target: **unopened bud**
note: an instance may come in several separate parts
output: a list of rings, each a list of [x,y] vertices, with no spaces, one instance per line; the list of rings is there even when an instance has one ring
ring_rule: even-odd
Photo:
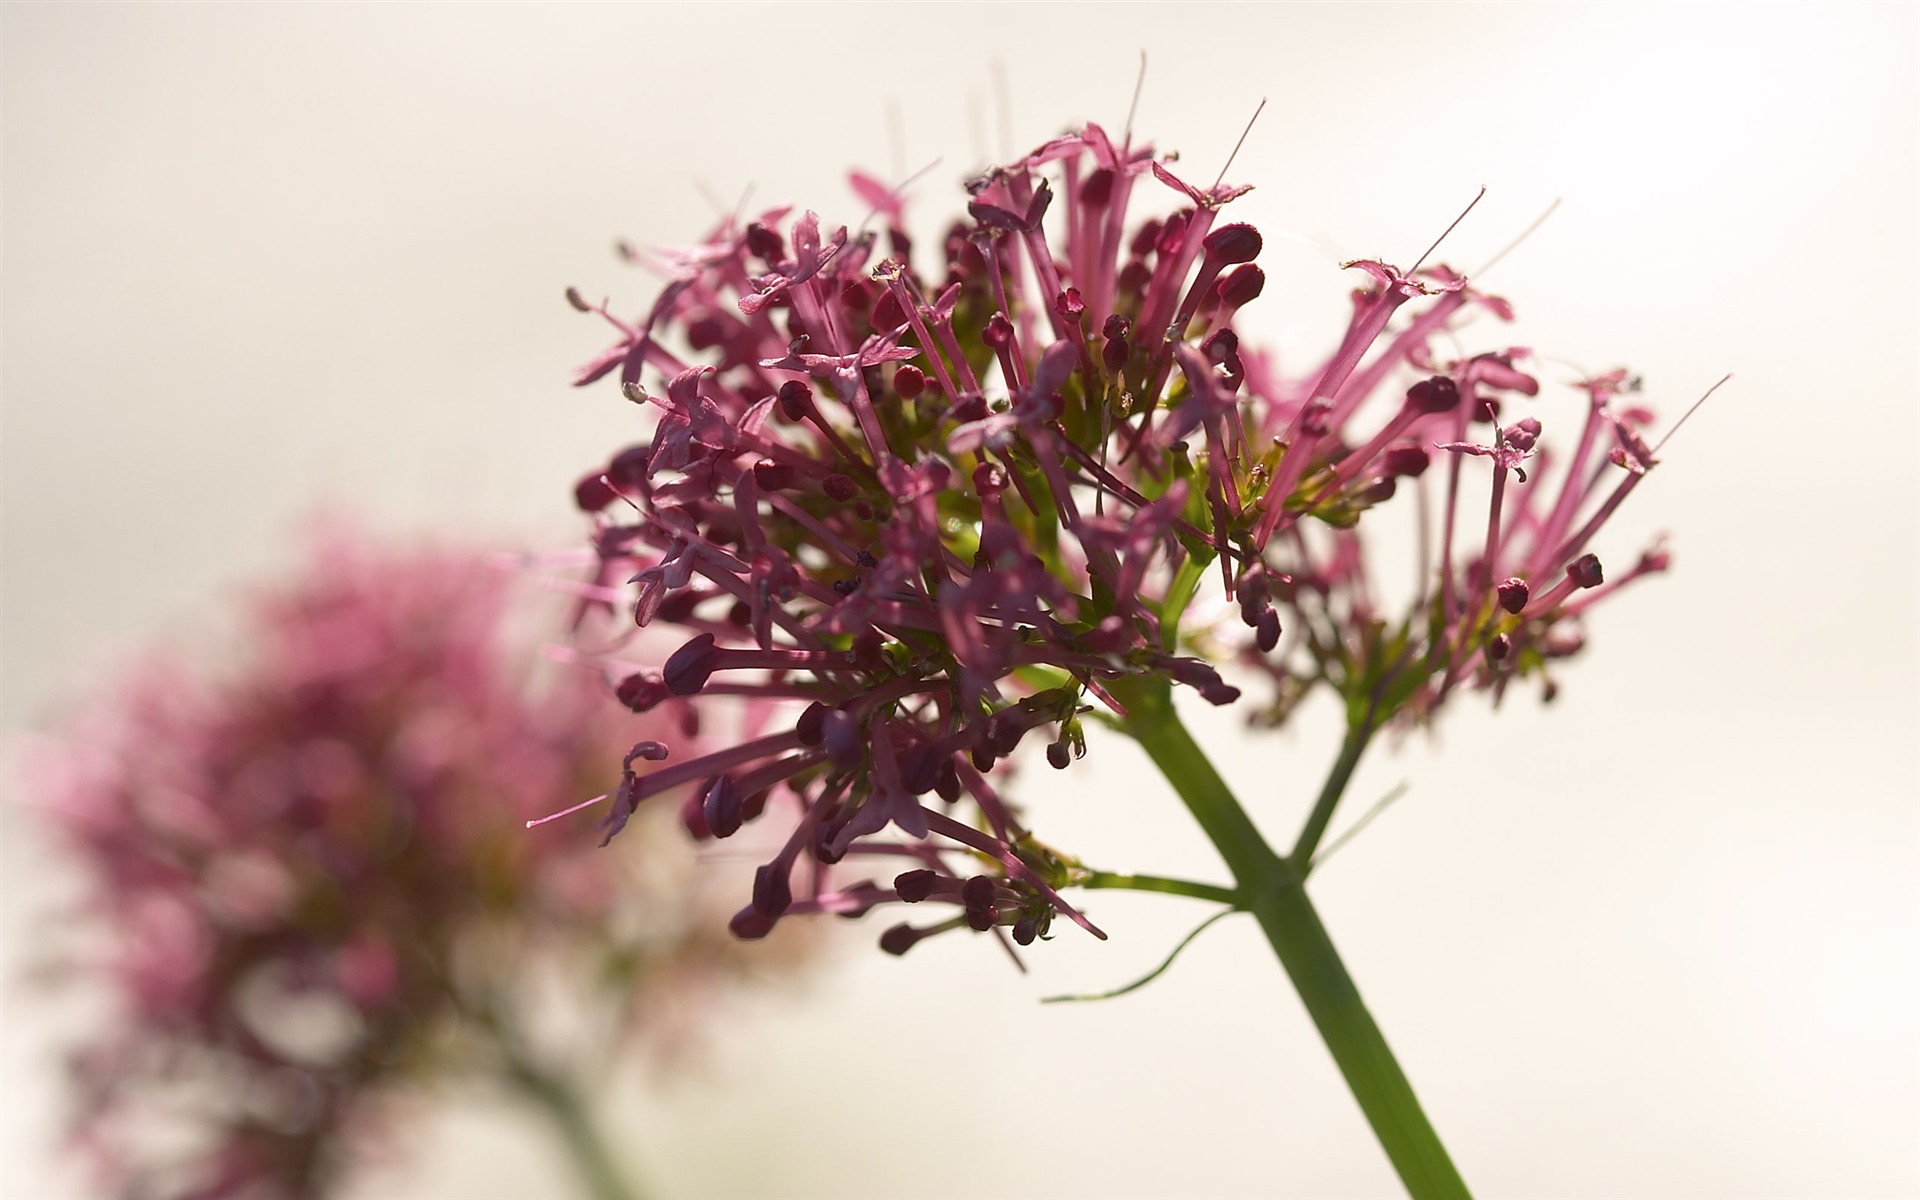
[[[1390,475],[1404,477],[1419,477],[1430,464],[1430,455],[1423,446],[1411,443],[1400,443],[1389,447],[1382,455],[1381,461],[1384,469]]]
[[[797,477],[797,471],[790,465],[767,459],[763,459],[755,463],[752,469],[755,482],[763,491],[781,491],[793,486]]]
[[[801,421],[813,410],[813,399],[811,390],[805,382],[800,380],[789,380],[781,385],[778,392],[778,406],[783,416],[790,421]]]
[[[1247,263],[1224,275],[1216,288],[1222,305],[1235,309],[1242,307],[1258,297],[1264,289],[1265,277],[1264,271],[1256,264]]]
[[[1459,403],[1459,392],[1453,380],[1449,377],[1436,375],[1413,385],[1407,392],[1407,402],[1424,413],[1437,413],[1451,411]]]
[[[929,869],[916,869],[899,874],[894,881],[895,890],[901,900],[908,903],[918,903],[927,899],[932,893],[939,877],[936,872]]]
[[[1528,586],[1525,581],[1518,578],[1509,578],[1497,586],[1498,604],[1509,614],[1518,614],[1525,608],[1530,594]]]
[[[1205,238],[1202,244],[1206,255],[1224,264],[1246,263],[1257,257],[1262,247],[1262,238],[1256,228],[1247,223],[1229,223],[1212,230]]]
[[[768,917],[750,905],[736,914],[729,922],[729,931],[739,940],[757,940],[767,937],[775,923],[775,918]]]
[[[887,953],[896,956],[903,955],[927,934],[907,924],[900,924],[890,928],[883,933],[879,941],[880,948]]]
[[[677,650],[668,659],[663,669],[663,679],[668,690],[675,695],[694,695],[701,690],[715,667],[714,634],[702,632]]]
[[[1595,554],[1589,553],[1582,556],[1567,566],[1567,576],[1575,583],[1576,587],[1584,589],[1596,587],[1605,581],[1600,561]]]

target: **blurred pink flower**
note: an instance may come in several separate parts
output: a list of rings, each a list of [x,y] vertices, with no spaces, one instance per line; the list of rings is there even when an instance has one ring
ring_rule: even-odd
[[[451,1074],[554,1081],[600,1073],[635,1031],[662,1026],[669,1042],[712,984],[751,967],[724,933],[678,829],[655,824],[644,834],[641,857],[596,854],[583,829],[524,829],[525,819],[602,782],[633,729],[577,672],[537,688],[528,677],[538,628],[513,624],[507,576],[471,553],[375,549],[344,529],[331,531],[295,581],[254,595],[245,664],[222,673],[155,658],[115,679],[32,764],[33,791],[94,877],[87,914],[103,939],[98,968],[106,970],[123,1010],[117,1024],[78,1058],[79,1136],[124,1196],[321,1196],[351,1159],[388,1135],[387,1116],[404,1083]],[[574,1046],[539,1045],[526,1032],[534,982],[567,984]],[[174,1136],[155,1145],[153,1129],[170,1121]]]

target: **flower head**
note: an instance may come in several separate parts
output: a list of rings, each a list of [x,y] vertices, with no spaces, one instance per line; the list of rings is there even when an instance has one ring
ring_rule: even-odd
[[[966,211],[929,256],[905,234],[902,199],[857,176],[886,238],[776,211],[720,225],[701,248],[664,256],[668,287],[636,326],[595,308],[621,332],[578,382],[614,372],[649,415],[647,435],[581,481],[601,566],[591,596],[641,629],[630,657],[655,662],[619,683],[630,708],[708,714],[742,696],[753,701],[749,733],[730,748],[631,771],[615,801],[629,808],[680,784],[698,784],[682,810],[696,831],[722,837],[777,803],[798,819],[732,926],[751,938],[792,912],[862,913],[881,902],[946,908],[944,920],[890,930],[881,943],[897,953],[933,931],[964,927],[1034,941],[1060,916],[1099,932],[1060,895],[1081,868],[1038,842],[995,782],[1031,735],[1058,769],[1082,754],[1088,713],[1124,716],[1120,680],[1171,680],[1220,705],[1240,697],[1217,666],[1251,667],[1276,681],[1272,720],[1321,683],[1385,718],[1425,719],[1460,686],[1498,688],[1572,651],[1572,626],[1603,589],[1588,544],[1651,460],[1635,431],[1642,415],[1616,407],[1624,374],[1587,381],[1588,418],[1571,453],[1547,448],[1539,418],[1500,416],[1541,391],[1522,347],[1453,356],[1456,326],[1472,310],[1507,319],[1511,308],[1445,266],[1411,271],[1365,259],[1346,334],[1328,357],[1291,375],[1241,339],[1234,322],[1264,290],[1259,231],[1224,214],[1244,186],[1193,187],[1151,150],[1086,126],[967,182]],[[1419,594],[1393,607],[1374,588],[1362,533],[1395,497],[1424,524]],[[1483,538],[1468,502],[1490,492]]]
[[[593,1016],[600,1041],[561,1054],[598,1062],[636,1031],[675,1016],[691,988],[746,965],[728,939],[716,936],[676,830],[651,828],[644,865],[601,855],[559,828],[528,836],[523,819],[605,778],[633,729],[574,676],[565,686],[528,690],[525,656],[514,654],[505,574],[472,554],[375,551],[336,531],[295,582],[257,595],[247,665],[222,677],[159,660],[132,670],[35,763],[35,792],[97,881],[88,901],[123,1019],[77,1060],[82,1138],[126,1195],[317,1196],[370,1135],[399,1084],[437,1072],[523,1069],[515,1054],[555,1053],[512,1043],[536,979],[569,981],[583,1026]],[[182,1125],[165,1151],[146,1145],[157,1118]]]

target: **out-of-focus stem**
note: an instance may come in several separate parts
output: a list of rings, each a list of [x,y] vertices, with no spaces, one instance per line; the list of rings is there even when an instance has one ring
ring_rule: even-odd
[[[547,1115],[566,1148],[588,1196],[595,1200],[641,1200],[641,1192],[628,1180],[600,1132],[577,1088],[560,1076],[541,1070],[521,1058],[514,1058],[507,1072],[518,1093]]]

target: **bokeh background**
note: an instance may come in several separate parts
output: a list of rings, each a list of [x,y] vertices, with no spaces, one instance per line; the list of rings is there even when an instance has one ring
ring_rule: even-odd
[[[4,725],[17,741],[144,639],[218,644],[222,595],[293,562],[299,517],[333,503],[392,530],[461,532],[514,548],[574,545],[571,481],[633,435],[633,411],[610,388],[570,391],[566,378],[606,337],[560,298],[568,284],[638,312],[654,284],[614,259],[611,241],[688,242],[746,190],[857,221],[845,167],[900,175],[938,160],[914,195],[922,221],[959,209],[958,178],[1083,118],[1123,124],[1142,48],[1150,65],[1135,127],[1211,179],[1262,97],[1268,102],[1230,174],[1259,186],[1233,210],[1267,232],[1268,292],[1242,320],[1242,335],[1308,348],[1341,328],[1345,257],[1411,259],[1486,185],[1443,257],[1472,269],[1561,197],[1558,212],[1487,281],[1520,309],[1519,341],[1578,369],[1631,364],[1668,416],[1732,371],[1596,549],[1624,561],[1655,530],[1674,530],[1675,572],[1604,607],[1553,708],[1515,694],[1501,713],[1455,711],[1440,738],[1364,764],[1353,807],[1405,780],[1411,792],[1315,878],[1323,914],[1466,1176],[1487,1196],[1868,1197],[1920,1195],[1916,770],[1916,332],[1919,10],[1907,5],[828,6],[9,5],[0,14],[4,116]],[[1150,989],[1105,1005],[1038,1005],[1038,996],[1117,985],[1153,964],[1199,915],[1174,898],[1098,896],[1105,946],[1066,930],[1019,977],[989,944],[956,936],[886,959],[863,927],[823,979],[730,1008],[693,1079],[631,1082],[614,1123],[660,1194],[684,1197],[1394,1195],[1391,1172],[1250,920],[1223,923]],[[90,1010],[41,1003],[20,978],[70,880],[18,803],[4,805],[5,1194],[47,1200],[85,1194],[52,1147],[60,1116],[58,1050]],[[1104,867],[1224,877],[1177,804],[1130,748],[1110,741],[1031,798],[1039,835]],[[559,1195],[571,1182],[538,1135],[480,1097],[449,1097],[358,1181],[358,1197],[507,1198]],[[1260,821],[1295,829],[1334,750],[1332,714],[1314,710],[1286,735],[1245,736],[1232,714],[1204,714],[1205,735]],[[1549,433],[1578,410],[1567,394],[1541,404]]]

